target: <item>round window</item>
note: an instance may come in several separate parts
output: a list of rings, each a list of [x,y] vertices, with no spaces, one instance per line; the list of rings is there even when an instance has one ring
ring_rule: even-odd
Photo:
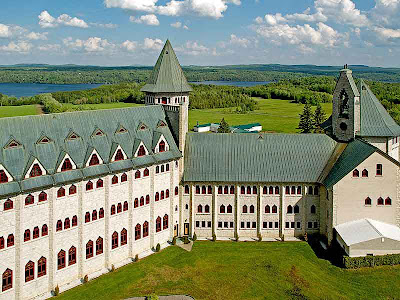
[[[340,129],[343,131],[346,131],[348,127],[346,123],[342,122],[340,125]]]

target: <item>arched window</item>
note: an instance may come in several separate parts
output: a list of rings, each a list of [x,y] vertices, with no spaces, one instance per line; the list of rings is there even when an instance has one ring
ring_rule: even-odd
[[[265,213],[268,214],[271,212],[270,206],[268,205],[266,206],[265,207]]]
[[[72,222],[72,226],[74,227],[78,225],[78,219],[76,215],[74,217],[73,215]]]
[[[134,203],[134,208],[138,208],[139,206],[139,199],[137,198],[135,198]]]
[[[116,154],[115,157],[115,161],[119,161],[124,160],[124,156],[122,151],[123,150],[119,149]]]
[[[118,178],[115,174],[112,179],[112,184],[117,184],[118,182]]]
[[[365,205],[369,205],[368,206],[372,204],[372,202],[370,198],[368,196],[365,200]]]
[[[274,189],[271,185],[269,188],[268,194],[271,195],[275,194],[274,193]]]
[[[177,185],[175,188],[175,195],[176,197],[179,193],[179,189]]]
[[[111,208],[111,215],[115,215],[116,213],[116,209],[115,205],[112,205]]]
[[[166,145],[164,141],[161,141],[159,144],[159,152],[165,152],[166,150]]]
[[[280,194],[280,191],[279,186],[276,186],[275,189],[275,193],[276,195]]]
[[[223,189],[222,186],[218,186],[218,194],[222,194],[223,193]]]
[[[96,188],[102,188],[104,185],[104,183],[102,179],[99,179],[96,183]]]
[[[15,246],[14,245],[14,236],[15,235],[12,234],[8,235],[7,242],[7,247]]]
[[[6,269],[4,273],[2,275],[2,290],[3,292],[12,288],[13,276],[12,271],[10,269]]]
[[[293,212],[293,208],[290,204],[287,208],[287,214],[292,214]]]
[[[230,193],[231,195],[235,194],[235,186],[230,186]]]
[[[34,227],[33,234],[33,239],[35,239],[39,237],[40,236],[40,232],[39,227],[35,226],[37,227]]]
[[[160,199],[159,194],[160,193],[156,192],[155,197],[155,201],[159,201]]]
[[[86,185],[86,191],[94,190],[93,189],[93,183],[90,181],[88,181]]]
[[[33,195],[29,194],[31,195],[28,195],[25,199],[25,205],[30,205],[34,203],[34,199]]]
[[[277,207],[278,206],[274,205],[272,207],[272,213],[275,214],[277,213]]]
[[[46,275],[46,258],[42,257],[41,257],[38,262],[38,268],[37,273],[38,275],[36,276],[41,277]]]
[[[392,202],[391,197],[390,199],[389,197],[385,199],[385,205],[392,205]]]
[[[148,195],[146,195],[146,204],[147,206],[150,202],[150,196]]]
[[[205,213],[209,213],[210,212],[210,208],[209,205],[205,205],[204,213],[205,211]]]
[[[146,168],[144,171],[144,172],[143,176],[146,177],[150,176],[149,175],[149,169]]]
[[[163,220],[163,227],[164,231],[166,228],[167,230],[169,225],[168,222],[168,215],[164,215]]]
[[[58,231],[62,231],[62,227],[63,225],[61,220],[58,220],[56,224],[56,229],[57,233]]]
[[[66,218],[64,222],[64,229],[69,229],[70,227],[70,219],[68,218]]]
[[[313,205],[311,207],[311,214],[316,214],[316,207],[317,206]]]
[[[354,177],[358,178],[359,176],[359,172],[356,168],[354,171],[353,169],[353,177]]]
[[[156,174],[159,174],[160,172],[160,167],[158,166],[156,166]]]
[[[224,194],[228,194],[229,188],[228,186],[224,186]]]
[[[212,187],[210,184],[207,188],[207,192],[208,194],[212,194]]]
[[[384,201],[382,197],[381,197],[377,200],[377,204],[380,205],[384,205]]]
[[[41,192],[39,195],[39,202],[42,202],[47,201],[47,194],[45,192]]]
[[[100,208],[99,213],[99,219],[105,218],[104,217],[104,208]]]
[[[291,188],[291,194],[294,195],[296,194],[296,188],[297,187],[293,186]]]
[[[77,189],[75,185],[71,185],[69,189],[69,195],[73,195],[77,193]]]
[[[245,187],[243,186],[241,186],[241,194],[245,194]]]
[[[314,195],[319,195],[319,187],[317,186],[315,187],[314,188]]]
[[[116,232],[115,231],[112,235],[112,249],[114,249],[118,247],[118,233]]]
[[[198,205],[197,212],[199,213],[203,213],[203,209],[202,205]]]
[[[4,170],[0,170],[0,184],[3,183],[7,183],[8,181],[8,177]]]
[[[165,166],[166,173],[167,172],[169,172],[170,168],[170,166],[168,162]]]
[[[268,188],[269,187],[265,186],[263,188],[263,194],[268,194]]]
[[[30,175],[31,179],[33,177],[37,177],[42,175],[42,171],[39,165],[40,164],[34,164],[31,170]]]
[[[201,194],[204,194],[202,195],[206,194],[206,186],[202,186],[201,189]]]
[[[164,191],[161,191],[161,199],[162,201],[165,197],[165,195]]]
[[[96,255],[99,255],[103,253],[103,240],[100,236],[96,241]]]
[[[368,177],[368,170],[364,169],[362,172],[362,177]]]
[[[86,259],[92,258],[93,256],[93,241],[89,240],[87,244],[86,245]]]
[[[299,213],[299,207],[300,206],[296,205],[294,207],[294,213],[297,214]]]
[[[45,223],[42,227],[42,236],[47,236],[48,234],[48,227]]]
[[[287,186],[285,188],[285,194],[290,195],[290,188],[291,187]]]
[[[118,203],[117,208],[117,213],[121,213],[122,211],[122,204],[120,203]]]
[[[244,205],[242,209],[243,214],[244,213],[247,213],[248,212],[247,205]]]
[[[141,178],[141,174],[140,170],[137,170],[135,173],[135,179],[140,179]]]
[[[230,214],[232,213],[232,207],[233,206],[229,205],[227,207],[227,213]]]
[[[169,198],[169,189],[167,189],[165,193],[166,193],[165,197],[168,198]]]
[[[126,200],[123,205],[123,211],[127,211],[128,209],[128,203]]]
[[[164,165],[161,165],[161,172],[163,173],[165,169]]]
[[[0,249],[4,249],[5,247],[5,242],[4,237],[0,237]]]
[[[158,217],[156,220],[156,232],[160,232],[161,230],[161,217]]]
[[[250,186],[247,186],[247,194],[251,194],[252,193],[251,188]]]
[[[143,195],[140,199],[140,206],[143,206],[145,202],[144,199]]]
[[[299,186],[297,188],[297,194],[300,194],[298,195],[302,194],[302,188],[303,187]]]
[[[220,213],[225,213],[226,211],[225,212],[225,207],[226,206],[222,205],[220,207]]]
[[[135,240],[139,240],[141,237],[141,225],[139,224],[138,223],[135,227]]]
[[[89,162],[89,166],[99,165],[100,163],[99,159],[97,155],[98,154],[93,154],[91,157],[90,161]]]
[[[252,204],[250,207],[250,213],[254,213],[255,212],[255,208]]]
[[[85,217],[85,223],[91,222],[90,221],[90,213],[88,212],[86,212]]]
[[[97,220],[97,215],[98,217],[97,212],[97,210],[93,210],[92,215],[92,221],[93,221]]]
[[[257,187],[255,186],[253,186],[253,194],[255,194],[256,196],[257,192]]]
[[[143,145],[142,144],[139,148],[138,153],[138,157],[144,156],[146,155],[146,151]]]
[[[9,199],[5,201],[4,204],[4,211],[10,210],[13,209],[13,201]]]
[[[127,243],[127,230],[124,228],[121,232],[121,246],[124,245],[128,244]]]
[[[121,176],[121,182],[127,182],[127,174],[125,173],[124,172]]]
[[[185,185],[184,192],[185,194],[189,194],[190,193],[189,186],[187,185]]]
[[[57,197],[60,198],[65,196],[65,189],[62,187],[58,189],[57,193]]]
[[[313,188],[314,187],[310,186],[308,188],[308,195],[313,195]]]
[[[62,167],[61,168],[61,172],[72,170],[73,168],[72,164],[69,158],[66,158],[63,163]]]
[[[28,228],[26,231],[25,229],[24,236],[24,241],[29,241],[30,239],[30,231]]]
[[[144,238],[148,236],[149,233],[148,228],[148,222],[146,222],[148,221],[144,222],[143,227],[143,236]]]
[[[71,266],[69,265],[74,265],[76,262],[76,249],[73,245],[69,250],[68,255],[69,253],[68,260],[68,265]]]
[[[28,282],[33,280],[34,278],[34,263],[31,261],[30,261],[26,264],[25,269],[25,282]]]

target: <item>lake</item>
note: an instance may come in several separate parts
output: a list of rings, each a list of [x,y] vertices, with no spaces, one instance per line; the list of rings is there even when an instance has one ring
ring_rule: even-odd
[[[189,83],[196,84],[208,85],[227,86],[246,87],[250,87],[258,85],[264,85],[269,83],[271,82],[255,82],[237,81],[204,81],[200,82],[191,82]]]
[[[0,83],[0,93],[10,96],[22,97],[26,97],[33,96],[39,94],[45,93],[49,93],[61,91],[69,91],[86,90],[96,88],[102,84],[46,84],[24,83]]]

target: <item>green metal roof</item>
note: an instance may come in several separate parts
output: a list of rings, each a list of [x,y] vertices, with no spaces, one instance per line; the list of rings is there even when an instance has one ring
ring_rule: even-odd
[[[6,196],[15,195],[19,194],[21,190],[20,187],[19,183],[15,181],[10,182],[1,184],[0,185],[0,196],[4,197]]]
[[[357,139],[348,144],[322,183],[328,188],[332,187],[343,178],[352,171],[366,159],[375,152],[377,151],[377,148],[367,143]]]
[[[185,161],[184,182],[200,182],[204,181],[227,182],[316,182],[333,152],[337,143],[326,135],[312,134],[307,135],[303,134],[212,134],[188,133],[185,154]]]
[[[259,123],[252,123],[252,124],[236,125],[231,127],[236,128],[242,130],[250,129],[254,127],[258,127],[262,125]]]
[[[38,188],[49,187],[54,185],[54,182],[52,176],[48,175],[44,175],[46,176],[42,176],[31,178],[26,179],[21,181],[21,190],[24,191],[29,191],[34,190]]]
[[[363,137],[391,137],[400,136],[400,127],[392,118],[380,102],[365,83],[362,80],[360,85],[361,97],[361,108],[360,106],[361,114],[361,131],[356,135]]]
[[[170,42],[171,41],[167,40],[150,77],[147,84],[140,90],[144,92],[157,93],[173,93],[190,92],[194,89],[189,85]]]

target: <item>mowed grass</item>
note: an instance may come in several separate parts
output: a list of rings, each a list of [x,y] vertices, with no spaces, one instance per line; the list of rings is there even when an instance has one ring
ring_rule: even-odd
[[[239,125],[251,123],[260,123],[263,127],[263,132],[290,133],[296,133],[299,121],[299,114],[303,111],[304,105],[285,100],[269,99],[256,99],[259,104],[259,109],[255,111],[244,114],[238,114],[234,112],[235,108],[212,109],[196,110],[189,110],[189,130],[192,131],[194,126],[199,122],[199,124],[214,123],[219,123],[224,117],[229,125]],[[332,114],[332,103],[323,103],[322,107],[328,117]],[[314,106],[312,110],[316,110]]]
[[[219,242],[199,241],[194,244],[192,252],[187,252],[174,245],[137,263],[133,263],[66,292],[57,297],[61,300],[90,299],[123,299],[134,296],[142,296],[154,293],[159,295],[176,294],[190,294],[198,300],[205,299],[219,300],[236,299],[400,299],[400,266],[389,266],[372,269],[346,270],[333,266],[327,260],[319,260],[306,242],[269,242]],[[300,287],[300,291],[296,291],[295,286]]]
[[[30,115],[34,115],[38,114],[38,111],[36,105],[26,105],[22,106],[0,106],[0,118],[8,117],[23,116]]]

